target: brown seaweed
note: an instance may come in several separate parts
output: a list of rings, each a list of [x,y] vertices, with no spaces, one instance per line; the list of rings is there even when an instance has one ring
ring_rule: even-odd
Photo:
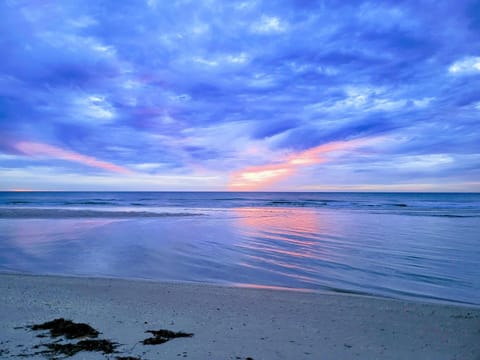
[[[69,343],[65,344],[57,343],[42,344],[41,346],[47,347],[48,349],[41,352],[38,354],[47,355],[52,355],[56,356],[61,355],[68,356],[72,356],[81,351],[97,352],[101,352],[105,354],[110,354],[114,352],[118,344],[110,341],[102,339],[103,340],[83,340],[76,343]]]
[[[45,337],[50,336],[51,338],[64,337],[50,343],[44,343],[33,346],[32,350],[46,348],[46,349],[30,354],[25,353],[17,355],[27,357],[35,355],[43,355],[53,360],[54,359],[70,357],[82,351],[95,352],[99,352],[105,354],[119,353],[116,349],[120,344],[104,339],[86,339],[75,342],[65,342],[65,339],[97,338],[100,333],[89,325],[84,323],[76,323],[71,320],[67,320],[63,318],[58,318],[41,324],[36,324],[26,327],[34,331],[47,330],[50,332],[40,334],[39,337]],[[194,333],[176,332],[164,329],[158,330],[149,330],[145,332],[154,335],[142,341],[143,345],[153,345],[162,344],[172,339],[184,337],[192,337]],[[129,356],[116,356],[115,360],[141,360],[141,357]],[[1,350],[0,355],[8,354],[8,350]],[[186,353],[182,354],[185,358]]]
[[[145,345],[153,345],[162,344],[170,340],[175,338],[186,337],[192,337],[193,333],[176,332],[164,329],[159,329],[161,330],[149,330],[145,332],[150,333],[154,336],[141,341]]]
[[[30,329],[35,331],[40,330],[50,330],[50,336],[53,337],[65,336],[65,338],[70,339],[85,338],[83,337],[95,338],[98,336],[99,332],[91,327],[90,325],[83,323],[76,323],[70,320],[66,320],[63,318],[59,318],[51,321],[46,322],[42,324],[37,324],[30,326]]]

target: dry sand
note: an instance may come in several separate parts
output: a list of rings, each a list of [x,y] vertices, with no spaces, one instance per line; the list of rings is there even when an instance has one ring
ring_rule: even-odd
[[[100,337],[120,343],[119,353],[108,355],[86,352],[77,353],[72,359],[114,359],[118,356],[134,356],[143,359],[248,359],[320,359],[324,360],[351,359],[447,359],[480,360],[480,308],[416,303],[369,297],[337,294],[321,294],[184,284],[158,283],[154,282],[41,276],[0,275],[0,357],[8,359],[20,354],[31,354],[39,350],[31,349],[36,344],[51,342],[50,338],[38,338],[36,333],[24,327],[61,317],[89,324],[102,333]],[[194,333],[194,337],[174,339],[161,345],[144,345],[139,342],[149,336],[144,331],[164,329]],[[39,355],[26,358],[45,358]]]

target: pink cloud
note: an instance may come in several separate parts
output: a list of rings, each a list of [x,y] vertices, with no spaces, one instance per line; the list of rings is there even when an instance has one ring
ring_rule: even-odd
[[[230,190],[251,191],[268,186],[294,174],[302,167],[309,166],[327,161],[326,154],[337,151],[343,151],[350,150],[361,145],[365,145],[375,139],[355,139],[357,140],[337,141],[318,146],[305,151],[293,153],[281,159],[276,163],[259,166],[248,167],[232,173],[229,186]]]
[[[14,146],[16,149],[26,155],[33,156],[45,156],[79,163],[93,167],[100,168],[109,171],[127,174],[132,172],[132,171],[124,167],[113,164],[108,162],[102,161],[90,156],[82,155],[82,154],[67,150],[54,146],[42,143],[32,142],[17,142]]]

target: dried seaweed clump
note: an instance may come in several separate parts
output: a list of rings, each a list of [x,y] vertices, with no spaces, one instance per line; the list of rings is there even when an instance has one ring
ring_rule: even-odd
[[[105,354],[110,354],[114,352],[118,344],[112,342],[108,340],[100,340],[83,340],[76,343],[67,343],[65,344],[57,343],[41,344],[49,349],[39,353],[46,355],[55,355],[72,356],[81,351],[97,352],[101,352]]]
[[[57,356],[70,357],[82,351],[95,352],[100,352],[104,354],[112,354],[119,345],[109,340],[101,339],[86,339],[73,343],[61,343],[60,340],[50,343],[45,343],[35,346],[34,348],[46,347],[47,349],[34,354],[35,355],[40,354],[52,358],[56,358]],[[99,332],[86,323],[77,323],[63,318],[60,318],[40,324],[36,324],[28,327],[33,331],[45,330],[49,330],[49,335],[53,338],[62,336],[66,339],[95,338],[99,335]],[[44,337],[47,335],[38,335]]]
[[[65,338],[69,339],[86,338],[84,337],[95,338],[98,336],[99,332],[91,327],[90,325],[83,323],[76,323],[70,320],[67,320],[63,318],[59,318],[51,321],[46,322],[42,324],[38,324],[30,326],[31,330],[50,330],[50,336],[53,337],[65,336]]]
[[[160,330],[149,330],[145,332],[150,333],[154,336],[141,341],[145,345],[153,345],[162,344],[170,340],[175,338],[186,337],[192,337],[193,335],[192,333],[176,332],[168,330],[162,329]]]

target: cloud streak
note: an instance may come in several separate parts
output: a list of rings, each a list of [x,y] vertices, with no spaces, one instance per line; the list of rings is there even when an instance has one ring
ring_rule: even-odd
[[[34,142],[18,142],[13,145],[15,149],[22,153],[22,154],[38,158],[44,157],[57,159],[74,162],[108,171],[124,174],[132,174],[132,171],[124,167],[107,162],[99,160],[93,157],[84,155],[71,151],[66,150],[58,147],[46,144]]]

